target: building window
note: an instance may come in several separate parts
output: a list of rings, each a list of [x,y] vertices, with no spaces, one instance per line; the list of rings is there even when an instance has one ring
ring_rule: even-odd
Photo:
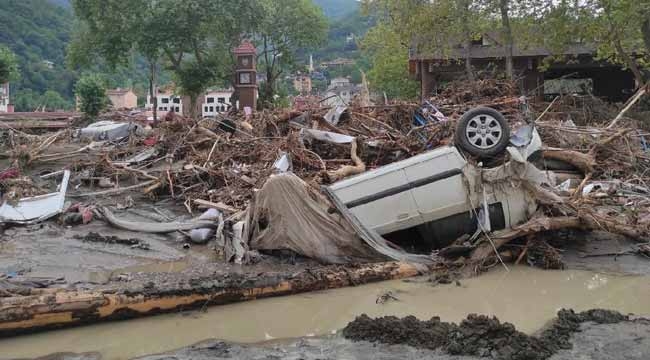
[[[165,104],[169,103],[169,98],[161,98],[161,103]]]
[[[224,112],[225,110],[225,106],[222,105],[221,108],[221,112]]]
[[[164,108],[161,106],[157,109],[160,111],[163,111]]]
[[[204,112],[208,112],[208,108],[206,105],[204,108]]]
[[[214,107],[212,106],[210,106],[210,112],[214,112]]]
[[[231,103],[231,98],[230,97],[226,99],[228,103]]]
[[[214,103],[214,97],[208,97],[207,99],[207,103]]]
[[[175,111],[178,112],[180,112],[180,108],[179,107],[175,107]]]
[[[240,73],[239,76],[240,84],[251,84],[251,74],[249,73]]]
[[[225,103],[225,99],[224,97],[220,97],[217,99],[218,103]]]
[[[173,101],[174,104],[180,104],[180,98],[174,98]]]

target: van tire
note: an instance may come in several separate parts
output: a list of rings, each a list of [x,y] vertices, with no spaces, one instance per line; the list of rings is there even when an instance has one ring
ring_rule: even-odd
[[[462,149],[472,155],[482,159],[495,157],[503,152],[509,144],[510,136],[510,129],[506,119],[501,113],[494,109],[487,107],[477,107],[466,112],[461,118],[456,128],[455,139],[456,144]]]

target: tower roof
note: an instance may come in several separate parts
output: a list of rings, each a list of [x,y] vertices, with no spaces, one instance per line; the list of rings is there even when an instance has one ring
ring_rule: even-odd
[[[249,41],[243,41],[241,45],[233,50],[234,54],[254,54],[256,53],[256,49],[254,45]]]

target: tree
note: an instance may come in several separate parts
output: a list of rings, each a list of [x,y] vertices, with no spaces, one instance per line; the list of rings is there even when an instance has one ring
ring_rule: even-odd
[[[362,50],[371,60],[371,69],[368,73],[370,86],[372,90],[384,93],[391,98],[408,99],[416,98],[418,86],[417,82],[410,78],[408,71],[408,48],[401,43],[398,35],[389,28],[384,25],[375,27],[368,32],[361,44]]]
[[[502,31],[504,41],[505,55],[505,65],[506,75],[508,79],[513,80],[514,76],[513,56],[514,42],[513,33],[510,21],[510,8],[511,0],[499,0],[499,9],[501,17]]]
[[[2,84],[17,78],[19,73],[18,70],[18,63],[17,59],[15,55],[11,50],[4,46],[0,45],[0,84]]]
[[[75,95],[78,97],[80,105],[80,111],[86,114],[87,117],[93,118],[97,116],[100,112],[106,108],[108,104],[108,100],[106,96],[106,89],[102,80],[95,74],[82,76],[75,85]]]
[[[605,0],[565,1],[555,2],[546,0],[545,11],[541,12],[542,28],[538,42],[551,45],[555,53],[560,53],[565,49],[578,43],[595,47],[598,58],[627,67],[634,75],[638,86],[648,81],[648,75],[642,70],[650,68],[650,42],[646,42],[646,34],[645,29],[650,13],[650,0]]]
[[[58,92],[51,90],[47,90],[41,98],[41,106],[50,111],[62,110],[66,110],[70,108],[70,103],[63,98]]]
[[[262,49],[258,56],[258,63],[260,67],[266,74],[266,81],[262,90],[261,98],[269,100],[273,99],[276,89],[276,82],[286,68],[294,63],[294,55],[297,50],[317,46],[326,40],[328,26],[327,21],[321,9],[310,0],[260,0],[259,5],[263,15],[257,27],[255,38],[257,45]]]
[[[196,116],[196,103],[201,93],[214,82],[231,77],[231,57],[226,56],[240,40],[242,35],[250,32],[252,22],[257,16],[256,1],[241,2],[236,0],[213,1],[209,0],[187,0],[182,2],[174,0],[73,0],[75,13],[82,25],[79,29],[75,46],[81,49],[80,53],[85,54],[95,52],[112,64],[123,62],[135,51],[144,56],[150,64],[150,95],[154,98],[155,78],[156,70],[159,63],[172,72],[183,94],[190,97],[189,109],[192,117]]]

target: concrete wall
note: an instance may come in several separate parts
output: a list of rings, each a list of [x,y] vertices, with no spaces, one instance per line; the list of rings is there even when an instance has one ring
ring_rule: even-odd
[[[131,91],[121,94],[108,94],[108,96],[115,109],[133,109],[137,108],[137,95]]]

